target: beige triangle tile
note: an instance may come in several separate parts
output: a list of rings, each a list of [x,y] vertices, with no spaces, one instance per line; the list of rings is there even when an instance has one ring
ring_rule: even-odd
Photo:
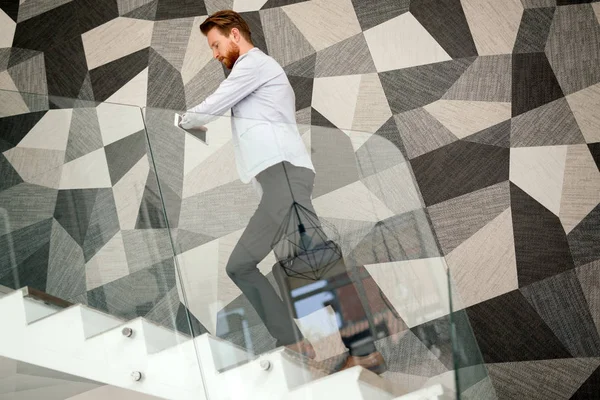
[[[116,104],[104,103],[99,104],[96,108],[101,134],[104,146],[117,141],[141,130],[145,130],[145,127],[142,113],[139,107]]]
[[[138,106],[139,107],[146,107],[148,80],[148,68],[146,68],[142,71],[131,80],[123,86],[106,100],[107,103],[125,104]]]
[[[361,75],[352,75],[349,76],[318,78],[314,80],[312,106],[321,114],[339,128],[344,129],[351,129],[353,123],[361,82]]]
[[[313,200],[313,204],[318,215],[325,217],[376,222],[396,215],[361,182],[359,181],[343,187]]]
[[[561,200],[568,146],[543,146],[538,147],[510,148],[510,180],[535,199],[554,214],[559,216],[561,205]]]
[[[195,76],[201,71],[212,58],[212,52],[207,43],[207,39],[202,33],[199,28],[200,25],[208,16],[201,16],[194,19],[185,52],[181,73],[183,84],[186,85]]]
[[[515,43],[523,11],[523,6],[520,0],[507,0],[500,3],[495,0],[460,0],[479,55],[506,54],[511,54]]]
[[[179,271],[177,275],[177,285],[179,293],[179,297],[186,300],[186,305],[197,319],[212,333],[216,332],[216,319],[217,313],[211,311],[211,307],[214,307],[217,302],[218,279],[219,249],[219,240],[214,240],[207,243],[182,253],[177,256]]]
[[[511,103],[507,102],[489,102],[446,100],[439,100],[424,107],[424,109],[432,115],[446,127],[455,135],[461,139],[511,118]]]
[[[65,156],[65,152],[59,150],[33,149],[21,147],[15,147],[3,153],[4,155],[25,182],[57,189],[61,178],[63,162]]]
[[[568,146],[559,216],[562,224],[567,234],[590,212],[596,207],[600,199],[600,173],[586,145],[573,145]]]
[[[593,8],[595,14],[598,20],[598,21],[600,25],[600,3],[596,3],[598,2],[591,4]]]
[[[451,58],[447,53],[411,13],[406,13],[363,32],[378,72],[393,70],[451,60]]]
[[[233,10],[240,13],[243,12],[255,11],[260,10],[263,5],[268,1],[266,0],[234,0]]]
[[[150,21],[122,17],[118,17],[82,34],[82,39],[88,67],[91,70],[98,67],[148,47],[151,45],[154,22]]]
[[[69,189],[100,188],[104,187],[107,188],[112,186],[109,173],[106,156],[103,148],[102,148],[85,155],[68,163],[64,164],[59,187],[60,190]]]
[[[7,48],[12,47],[12,43],[14,38],[17,23],[11,19],[4,11],[0,9],[0,48]]]
[[[47,149],[66,151],[66,147],[70,128],[72,113],[72,109],[62,109],[58,110],[49,110],[40,120],[20,142],[17,146],[21,147]]]
[[[143,156],[113,187],[113,192],[117,213],[119,220],[121,229],[135,229],[141,202],[142,201],[149,170],[149,164],[147,156]]]
[[[445,263],[442,257],[419,259],[379,264],[365,265],[368,271],[404,321],[410,328],[449,314],[449,306],[448,287]]]
[[[465,308],[498,296],[518,288],[518,282],[514,242],[511,209],[508,208],[493,220],[456,248],[446,256],[446,261],[451,272],[457,292],[461,299],[461,308]]]
[[[239,178],[234,157],[234,151],[232,142],[230,141],[208,157],[184,177],[182,198],[184,199],[207,191],[234,181],[238,180]]]
[[[372,137],[373,133],[369,132],[356,131],[344,130],[344,134],[345,132],[350,138],[352,146],[355,152],[358,151],[367,140]]]
[[[587,143],[600,142],[600,111],[600,83],[569,95],[566,98],[581,131]]]
[[[395,115],[395,120],[403,142],[407,152],[407,156],[412,159],[437,149],[458,140],[458,138],[428,112],[422,108],[418,108]]]
[[[19,89],[17,88],[15,83],[8,71],[9,70],[5,70],[5,71],[0,72],[0,90],[3,90],[15,92],[19,92]],[[21,100],[22,102],[22,97]]]
[[[313,1],[303,2],[282,7],[282,9],[289,17],[302,33],[316,51],[322,50],[359,33],[362,31],[351,0],[311,0]]]
[[[354,116],[352,127],[353,130],[371,133],[376,132],[392,115],[388,102],[379,78],[378,73],[362,75]]]
[[[14,84],[11,77],[11,81],[10,82],[5,79],[4,84],[8,86],[8,90],[0,87],[0,117],[3,117],[28,113],[31,111],[19,93],[15,91],[7,91],[10,90],[15,90],[16,87],[13,89],[9,86]]]
[[[130,273],[127,260],[121,231],[117,232],[86,264],[86,280],[87,290],[91,290],[98,287],[126,276]]]

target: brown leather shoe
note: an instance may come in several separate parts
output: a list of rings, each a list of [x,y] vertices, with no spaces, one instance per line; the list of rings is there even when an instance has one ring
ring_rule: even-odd
[[[377,374],[381,374],[388,370],[384,358],[380,352],[377,351],[372,353],[365,356],[348,356],[343,366],[339,369],[340,371],[346,369],[356,366],[360,366],[373,372]]]
[[[285,347],[308,358],[313,359],[316,357],[316,353],[311,343],[308,340],[304,339],[298,342],[285,346]]]

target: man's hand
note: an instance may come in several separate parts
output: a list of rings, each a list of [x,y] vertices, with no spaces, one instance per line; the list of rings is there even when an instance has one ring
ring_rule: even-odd
[[[179,124],[180,127],[186,130],[196,130],[204,132],[207,132],[207,128],[201,124],[203,124],[201,115],[193,113],[185,113],[182,118]]]

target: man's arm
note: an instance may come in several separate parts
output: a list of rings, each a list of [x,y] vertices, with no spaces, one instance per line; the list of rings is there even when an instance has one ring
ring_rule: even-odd
[[[197,128],[208,123],[224,113],[259,87],[262,83],[259,72],[261,68],[246,57],[235,66],[227,79],[223,81],[214,93],[209,96],[200,104],[188,110],[181,121],[180,126],[185,129]]]

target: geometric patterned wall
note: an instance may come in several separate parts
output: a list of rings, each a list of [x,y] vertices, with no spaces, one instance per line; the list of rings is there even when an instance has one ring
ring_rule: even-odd
[[[182,110],[199,103],[228,73],[212,58],[198,27],[208,14],[227,7],[243,13],[251,27],[255,44],[283,65],[296,92],[298,123],[374,133],[395,143],[409,162],[429,216],[500,399],[593,399],[600,390],[600,65],[600,2],[583,0],[481,0],[380,0],[296,0],[58,0],[0,1],[0,89],[124,104]],[[0,117],[0,202],[12,218],[9,230],[1,226],[2,247],[9,232],[17,249],[23,280],[57,295],[107,308],[106,297],[130,296],[148,280],[164,282],[158,299],[128,313],[159,316],[167,309],[180,316],[180,325],[185,325],[184,312],[167,260],[165,222],[138,211],[160,208],[146,152],[138,108],[100,106],[55,110],[35,108],[35,97],[24,96]],[[165,195],[171,203],[169,219],[181,223],[196,204],[185,200],[209,191],[218,200],[221,190],[250,196],[251,190],[240,184],[232,169],[215,178],[198,173],[209,164],[229,165],[231,148],[224,142],[218,150],[192,163],[190,155],[204,150],[183,137],[165,145],[157,158],[177,160],[166,171],[169,184]],[[253,208],[249,207],[222,228],[204,231],[174,225],[182,254],[219,238],[231,243]],[[425,348],[430,369],[425,373],[406,365],[390,365],[391,373],[422,379],[448,370]],[[64,183],[65,171],[97,171],[101,163],[106,170],[93,187],[82,187],[75,173]],[[398,332],[399,346],[420,339],[418,328]],[[404,204],[375,192],[392,217]],[[349,178],[340,188],[326,187],[315,197],[343,189],[355,193],[357,178]],[[118,113],[135,124],[116,131],[110,120]],[[59,267],[75,260],[87,270],[67,274]],[[485,398],[482,384],[469,388],[472,398]],[[120,254],[107,275],[105,254]],[[393,179],[407,172],[397,165],[385,172]],[[62,128],[66,135],[48,140],[44,133]],[[55,245],[61,245],[63,260],[50,256]],[[24,218],[31,209],[39,210],[35,219]],[[137,192],[134,197],[118,197],[127,190]],[[73,203],[85,204],[84,210],[71,209]],[[6,269],[0,270],[0,280],[7,280]],[[68,218],[78,211],[77,224]],[[9,262],[2,254],[0,269]]]

